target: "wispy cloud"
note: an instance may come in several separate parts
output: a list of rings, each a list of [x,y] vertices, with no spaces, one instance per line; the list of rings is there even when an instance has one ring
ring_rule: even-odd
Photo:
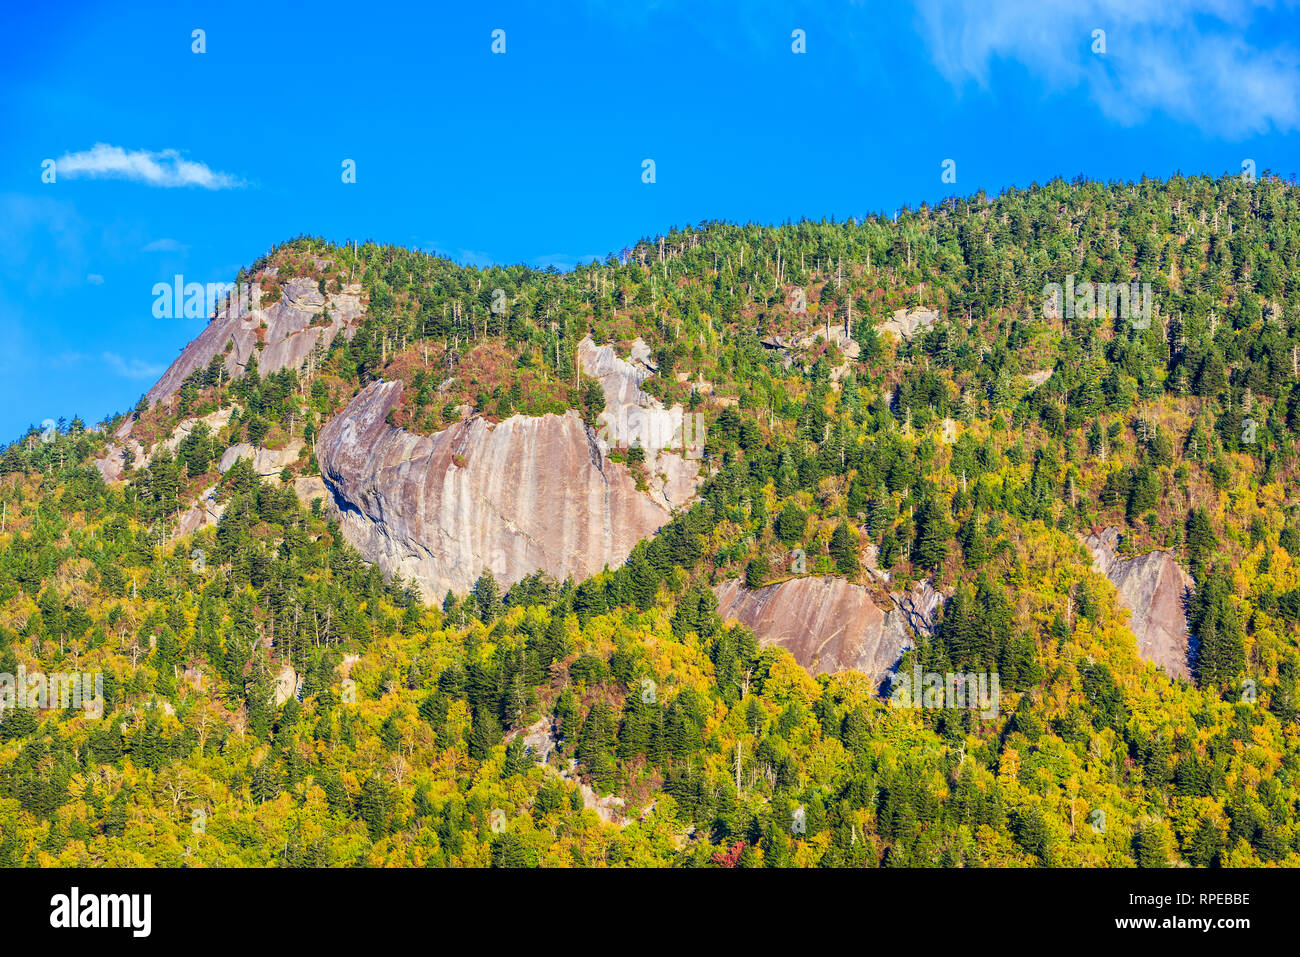
[[[0,259],[0,287],[27,290],[29,296],[41,298],[52,290],[79,287],[84,281],[90,267],[97,264],[86,250],[88,226],[71,203],[44,195],[30,196],[11,194],[0,195],[0,248],[6,252]]]
[[[81,363],[85,361],[89,358],[86,354],[74,351],[63,351],[46,359],[46,364],[51,367],[56,368],[67,368]]]
[[[90,150],[65,154],[56,161],[55,170],[58,178],[82,178],[121,179],[163,188],[195,186],[214,190],[234,188],[244,185],[243,181],[229,174],[212,170],[205,164],[183,158],[177,150],[168,149],[157,152],[145,150],[129,150],[99,142]]]
[[[1257,19],[1272,3],[1223,0],[1011,0],[997,5],[975,0],[917,0],[922,29],[936,67],[956,87],[972,81],[987,87],[991,65],[998,60],[1017,60],[1053,90],[1084,86],[1105,116],[1131,126],[1156,111],[1224,138],[1237,139],[1274,129],[1282,134],[1300,128],[1300,55],[1290,43],[1260,36],[1253,42],[1245,37],[1266,32]],[[1105,32],[1105,53],[1094,52],[1094,30]]]
[[[87,282],[93,285],[102,285],[104,282],[104,278],[101,274],[93,273],[89,273],[86,277]]]
[[[453,250],[446,248],[437,241],[427,242],[416,243],[416,248],[433,255],[448,258],[463,265],[476,268],[486,268],[499,264],[499,260],[490,253],[486,251],[466,249]]]
[[[162,238],[151,242],[144,246],[141,251],[146,252],[183,252],[189,249],[189,245],[180,243],[178,240],[171,238]]]
[[[160,376],[166,367],[162,365],[149,363],[137,358],[125,359],[116,353],[105,351],[101,357],[108,367],[118,375],[125,378],[134,379],[155,379]]]

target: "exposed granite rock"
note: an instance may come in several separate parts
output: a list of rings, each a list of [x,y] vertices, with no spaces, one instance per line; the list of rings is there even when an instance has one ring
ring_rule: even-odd
[[[295,479],[295,492],[301,504],[310,509],[313,500],[318,499],[322,500],[322,505],[326,505],[329,501],[330,495],[324,484],[323,480],[318,476],[301,476]]]
[[[584,808],[593,810],[603,821],[626,827],[634,821],[625,815],[625,800],[615,795],[600,796],[579,776],[576,759],[551,760],[559,741],[554,722],[551,717],[544,717],[528,727],[509,732],[506,736],[507,742],[521,736],[525,748],[546,771],[577,787],[582,797]]]
[[[229,424],[233,411],[233,407],[227,407],[217,410],[205,416],[188,418],[179,423],[168,438],[151,450],[150,457],[161,448],[165,448],[174,454],[183,440],[189,436],[200,422],[206,425],[214,436]]]
[[[788,339],[778,334],[760,338],[760,344],[779,353],[784,367],[788,369],[793,366],[796,356],[796,350],[807,350],[816,345],[818,339],[834,344],[841,352],[844,360],[831,370],[831,381],[836,384],[850,371],[861,353],[861,345],[851,335],[842,322],[834,321],[820,324],[803,331],[797,331]]]
[[[297,698],[301,691],[303,680],[290,665],[285,664],[275,676],[274,683],[274,703],[278,707],[286,703],[291,697]]]
[[[232,378],[241,374],[256,349],[260,338],[265,343],[258,355],[258,368],[263,375],[285,368],[300,368],[318,344],[326,350],[337,334],[352,335],[363,312],[359,284],[349,284],[339,293],[321,294],[316,281],[308,279],[289,279],[282,284],[280,301],[264,308],[241,309],[238,305],[224,307],[189,344],[145,396],[150,406],[176,393],[189,374],[206,367],[213,357],[224,353],[228,343],[232,348],[223,361]],[[133,420],[129,416],[116,433],[119,439],[129,434]],[[330,321],[314,318],[326,311]]]
[[[890,331],[902,339],[910,341],[916,333],[933,325],[940,317],[936,311],[924,309],[909,310],[901,309],[894,312],[891,318],[887,320],[879,327],[881,331]]]
[[[891,598],[911,630],[916,634],[932,637],[936,630],[938,615],[944,604],[945,598],[928,580],[917,583],[909,593],[891,593]]]
[[[342,660],[336,667],[341,679],[345,681],[351,680],[351,673],[352,669],[360,660],[360,656],[353,654],[345,654]]]
[[[127,438],[120,442],[108,442],[105,447],[105,454],[103,458],[94,460],[92,464],[96,467],[105,482],[112,482],[121,479],[126,466],[126,454],[129,449],[135,456],[134,462],[139,463],[145,459],[146,453],[140,443],[133,439]]]
[[[1107,576],[1116,587],[1120,601],[1131,613],[1129,625],[1137,639],[1139,653],[1142,658],[1155,664],[1171,676],[1190,680],[1191,672],[1188,659],[1189,635],[1184,601],[1194,584],[1192,577],[1179,565],[1169,551],[1156,550],[1131,558],[1122,558],[1116,551],[1120,538],[1119,528],[1110,526],[1083,539],[1094,560],[1094,568]]]
[[[624,561],[637,541],[654,533],[670,519],[669,509],[636,488],[631,472],[603,456],[599,440],[575,412],[537,417],[514,416],[494,426],[478,416],[429,436],[419,436],[388,425],[385,420],[403,388],[400,382],[375,382],[367,387],[323,427],[315,448],[322,476],[345,537],[388,575],[398,574],[418,582],[426,600],[439,600],[448,589],[465,593],[487,567],[505,587],[539,568],[560,579],[572,574],[578,580]]]
[[[218,471],[223,474],[229,470],[239,458],[250,458],[255,473],[262,477],[278,476],[283,469],[297,462],[304,444],[301,440],[296,439],[289,442],[283,450],[271,450],[254,446],[248,443],[241,443],[228,447],[222,455],[218,464]]]
[[[784,646],[813,676],[851,670],[868,674],[874,687],[881,685],[905,651],[913,646],[913,626],[932,633],[935,614],[942,603],[942,596],[925,582],[909,595],[893,595],[895,608],[882,609],[867,588],[836,577],[810,577],[793,579],[751,590],[738,580],[729,580],[715,587],[722,619],[734,618],[753,630],[762,644]]]
[[[215,485],[200,492],[199,496],[181,516],[175,533],[177,537],[191,533],[208,526],[214,526],[218,523],[226,508],[228,503],[217,503],[212,499],[216,489]]]
[[[640,386],[653,372],[648,345],[638,337],[631,345],[629,360],[620,359],[612,345],[598,346],[588,336],[579,344],[579,360],[584,373],[600,382],[605,396],[606,408],[598,419],[598,439],[602,453],[607,455],[612,448],[628,448],[639,445],[644,450],[650,492],[661,505],[669,509],[685,506],[693,499],[700,480],[700,457],[704,437],[702,431],[696,436],[694,422],[684,431],[684,412],[680,404],[667,409],[654,397],[643,392]]]
[[[120,478],[125,466],[125,450],[129,448],[136,453],[135,468],[147,464],[158,451],[164,448],[175,454],[181,442],[192,433],[198,423],[205,423],[214,435],[228,424],[234,407],[225,407],[202,417],[187,418],[178,424],[170,436],[146,452],[141,444],[133,438],[127,438],[121,443],[110,442],[106,445],[104,458],[92,461],[106,482],[115,481]]]

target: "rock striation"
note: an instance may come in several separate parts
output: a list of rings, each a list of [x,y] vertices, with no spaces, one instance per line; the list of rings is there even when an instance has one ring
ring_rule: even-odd
[[[216,469],[223,475],[242,457],[250,460],[253,470],[258,476],[264,478],[279,475],[283,469],[299,461],[304,443],[299,439],[295,439],[286,444],[285,448],[277,450],[267,449],[244,442],[238,443],[227,448],[220,458]]]
[[[345,537],[386,574],[416,580],[426,600],[439,600],[448,589],[464,594],[487,568],[505,588],[539,568],[559,579],[572,575],[578,580],[625,561],[636,542],[660,529],[672,517],[668,506],[638,489],[632,473],[603,454],[600,440],[574,411],[537,417],[513,416],[495,425],[478,416],[425,437],[388,425],[385,419],[400,397],[401,382],[375,382],[368,386],[322,428],[315,449],[323,481]]]
[[[241,308],[239,304],[223,306],[145,395],[150,407],[178,392],[185,379],[198,370],[206,368],[214,356],[224,355],[223,365],[232,378],[241,374],[256,351],[260,373],[264,375],[286,368],[300,369],[318,349],[322,355],[340,332],[350,339],[364,313],[360,284],[345,285],[339,293],[321,293],[317,281],[299,278],[282,282],[280,300],[264,308]],[[127,449],[131,450],[140,464],[152,453],[130,437],[134,420],[129,415],[114,433],[115,440],[106,446],[104,458],[92,462],[107,483],[121,479]],[[173,450],[199,419],[186,419],[163,444]],[[223,409],[204,419],[216,432],[229,421],[231,409]],[[273,279],[273,268],[264,274]]]
[[[906,650],[914,646],[914,629],[932,633],[938,609],[942,606],[942,595],[925,582],[908,594],[891,595],[894,607],[882,608],[869,589],[837,577],[796,578],[751,590],[739,580],[728,580],[715,587],[719,603],[718,614],[725,620],[733,618],[752,629],[762,645],[777,645],[790,651],[798,663],[814,676],[852,670],[867,674],[875,687],[882,684]]]
[[[1117,552],[1120,536],[1119,528],[1110,526],[1083,539],[1094,560],[1094,568],[1103,574],[1115,585],[1120,601],[1131,613],[1129,625],[1137,640],[1139,654],[1172,676],[1190,680],[1189,639],[1185,602],[1194,584],[1192,577],[1179,565],[1170,552],[1161,550],[1153,551],[1131,558],[1120,557]]]
[[[682,507],[693,499],[700,480],[700,460],[704,436],[696,421],[689,421],[680,404],[667,409],[654,397],[642,391],[642,383],[654,372],[648,345],[638,337],[631,345],[629,360],[621,359],[612,345],[598,346],[587,336],[579,345],[579,360],[583,373],[600,381],[605,400],[605,409],[598,418],[597,436],[602,454],[608,455],[611,450],[639,446],[644,450],[650,493],[660,505],[668,509]]]
[[[255,308],[242,307],[237,303],[220,309],[197,337],[191,341],[145,396],[150,406],[177,393],[186,378],[207,366],[214,356],[225,355],[224,366],[232,378],[240,375],[256,351],[259,370],[263,375],[285,368],[300,369],[318,346],[327,350],[337,334],[352,335],[364,311],[359,284],[345,285],[340,293],[322,293],[315,279],[293,278],[280,283],[280,300],[268,306]],[[129,417],[116,433],[119,439],[129,434],[132,421]]]

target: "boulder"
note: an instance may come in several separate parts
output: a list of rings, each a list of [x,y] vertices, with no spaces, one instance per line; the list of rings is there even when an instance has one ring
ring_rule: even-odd
[[[320,499],[323,507],[329,500],[329,493],[324,484],[323,480],[318,476],[301,476],[296,478],[294,484],[295,492],[301,504],[310,509],[314,499]]]
[[[890,319],[881,324],[880,331],[891,331],[901,339],[910,341],[916,333],[930,327],[940,318],[939,313],[933,310],[923,309],[910,310],[901,309],[894,312]]]
[[[281,706],[291,698],[296,698],[301,690],[303,680],[290,665],[286,665],[275,675],[274,700],[276,707]]]

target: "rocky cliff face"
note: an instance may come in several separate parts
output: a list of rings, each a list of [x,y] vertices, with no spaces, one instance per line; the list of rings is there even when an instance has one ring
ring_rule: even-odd
[[[181,514],[175,534],[178,537],[192,533],[208,526],[214,526],[218,524],[227,507],[227,503],[216,503],[213,497],[216,491],[215,485],[201,491],[197,499]]]
[[[139,468],[148,463],[156,453],[163,449],[175,454],[181,442],[202,422],[214,435],[228,424],[234,407],[226,407],[202,417],[190,417],[178,423],[170,436],[147,450],[135,438],[125,437],[118,443],[107,443],[105,457],[92,462],[107,483],[120,479],[126,464],[126,454],[129,449],[134,455],[134,466]],[[118,435],[126,436],[130,419],[118,430]]]
[[[891,317],[879,326],[880,331],[890,331],[904,340],[910,341],[917,332],[928,328],[938,321],[940,317],[936,311],[927,309],[919,309],[913,310],[901,309],[895,311]]]
[[[224,475],[240,458],[249,458],[253,471],[260,477],[265,478],[279,475],[283,469],[297,462],[304,444],[302,440],[296,439],[288,443],[284,449],[272,450],[263,448],[246,443],[238,443],[227,448],[221,456],[217,466],[218,471]]]
[[[264,308],[223,307],[145,395],[150,407],[173,396],[191,374],[206,367],[214,356],[224,355],[224,366],[232,378],[240,375],[261,343],[258,359],[259,372],[264,375],[286,368],[300,369],[318,345],[325,351],[339,332],[350,338],[363,314],[359,284],[345,285],[340,293],[321,294],[316,280],[292,278],[282,283],[280,300]],[[141,463],[152,453],[130,437],[134,419],[128,416],[114,434],[116,441],[107,444],[104,457],[93,463],[107,482],[121,479],[128,448]],[[172,451],[197,418],[184,421],[167,444]],[[230,409],[213,414],[225,417],[216,422],[211,415],[206,419],[215,432],[229,421]],[[263,274],[272,279],[275,275],[274,267]]]
[[[639,338],[632,343],[629,360],[620,359],[612,345],[596,346],[590,338],[585,338],[579,345],[579,359],[583,373],[600,381],[607,405],[599,417],[597,436],[603,454],[608,454],[611,449],[638,446],[644,449],[650,493],[661,506],[670,509],[683,506],[693,499],[700,480],[700,455],[705,436],[696,433],[680,404],[667,409],[656,398],[643,392],[640,386],[653,371],[649,347]]]
[[[400,396],[401,382],[376,382],[366,388],[322,429],[315,448],[323,479],[347,539],[385,572],[417,580],[427,601],[438,600],[449,589],[463,594],[488,567],[505,587],[539,568],[560,579],[570,575],[580,579],[623,562],[637,541],[654,533],[670,519],[669,508],[637,489],[631,472],[602,455],[600,441],[575,412],[537,417],[514,416],[495,425],[476,417],[425,437],[386,425],[385,418]]]
[[[232,378],[240,374],[262,342],[257,364],[263,375],[285,368],[300,368],[318,344],[327,349],[340,331],[350,337],[363,313],[359,284],[346,285],[340,293],[321,294],[315,280],[294,278],[281,283],[281,299],[265,308],[240,309],[239,305],[223,308],[189,344],[145,396],[150,406],[175,394],[186,378],[196,371],[205,368],[214,356],[225,354],[224,366]],[[132,421],[128,418],[115,435],[120,439],[129,434]],[[268,270],[266,275],[274,278],[274,270]]]
[[[1188,658],[1189,636],[1184,601],[1193,585],[1193,580],[1167,551],[1154,551],[1132,558],[1123,558],[1116,553],[1120,535],[1117,527],[1110,526],[1083,539],[1094,559],[1094,568],[1108,577],[1117,589],[1120,601],[1131,613],[1129,626],[1136,637],[1141,658],[1154,663],[1172,677],[1191,679]]]
[[[895,607],[881,608],[868,589],[836,577],[803,577],[751,590],[738,580],[728,580],[715,588],[722,619],[734,618],[753,630],[763,645],[778,645],[790,651],[798,663],[814,675],[853,670],[869,675],[873,685],[880,686],[906,650],[913,647],[913,627],[933,631],[935,614],[942,603],[942,596],[925,582],[910,594],[891,596]]]

